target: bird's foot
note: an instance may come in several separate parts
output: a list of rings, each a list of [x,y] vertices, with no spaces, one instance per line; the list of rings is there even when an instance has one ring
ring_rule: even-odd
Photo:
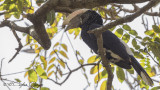
[[[106,49],[104,47],[103,50],[100,51],[99,48],[97,52],[99,56],[100,55],[103,54],[105,57],[106,53]]]

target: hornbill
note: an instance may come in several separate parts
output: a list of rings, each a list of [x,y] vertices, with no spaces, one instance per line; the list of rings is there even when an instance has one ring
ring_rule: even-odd
[[[103,46],[106,50],[106,58],[112,63],[113,63],[122,68],[129,69],[131,69],[132,66],[135,70],[146,84],[151,86],[153,85],[153,81],[152,80],[146,72],[139,63],[134,57],[133,53],[132,52],[126,43],[124,42],[120,39],[114,34],[111,31],[107,30],[106,31],[102,33],[103,41]],[[82,29],[81,34],[81,36],[84,42],[97,54],[98,54],[98,50],[97,41],[95,35],[90,33],[86,33],[90,30],[94,30],[92,29],[98,28],[102,26],[103,26],[103,21],[101,16],[95,11],[88,9],[79,9],[81,10],[77,10],[70,14],[64,21],[62,27],[65,27],[65,25],[69,25],[66,27],[66,31],[67,30],[74,28],[79,27]]]

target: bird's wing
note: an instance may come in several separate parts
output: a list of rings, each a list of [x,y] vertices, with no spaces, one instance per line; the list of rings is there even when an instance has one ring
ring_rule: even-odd
[[[121,58],[126,61],[128,61],[129,64],[129,54],[128,54],[125,46],[116,35],[111,32],[112,31],[106,30],[108,31],[103,32],[102,37],[103,35],[103,41],[104,49],[105,47],[107,51],[108,50],[113,53],[113,54],[117,59],[117,55]],[[102,26],[103,25],[93,24],[92,24],[89,29],[91,30]],[[93,38],[93,35],[90,36]]]

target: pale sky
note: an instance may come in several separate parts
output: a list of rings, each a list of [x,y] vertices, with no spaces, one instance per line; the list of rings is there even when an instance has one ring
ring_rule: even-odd
[[[15,50],[18,46],[18,44],[14,36],[10,30],[9,28],[5,27],[4,28],[0,28],[0,42],[1,40],[0,49],[0,59],[5,58],[3,61],[2,75],[23,71],[24,71],[26,67],[28,67],[31,63],[35,56],[35,54],[29,54],[22,52],[20,52],[18,56],[10,63],[8,63],[9,59],[13,56],[16,51]],[[60,86],[55,84],[55,83],[48,80],[44,80],[44,86],[48,87],[52,90],[82,90],[87,86],[87,82],[85,78],[82,73],[82,70],[80,69],[72,74],[69,78],[64,84]],[[74,47],[75,50],[79,50],[81,54],[84,58],[86,63],[88,58],[93,55],[96,55],[91,53],[89,48],[83,41],[78,39],[78,38],[76,39],[75,40],[73,35],[69,35],[70,38],[74,46]],[[132,22],[128,24],[131,25],[132,29],[136,30],[140,36],[141,36],[144,31],[144,27],[140,24],[142,23],[141,18],[137,18]],[[72,47],[68,44],[68,52],[67,54],[69,58],[69,66],[73,69],[79,66],[71,48]],[[113,84],[116,89],[119,90],[119,89],[128,90],[128,85],[126,85],[125,80],[121,85],[118,80],[116,76],[116,74],[114,74],[115,78],[114,76]],[[11,75],[4,77],[10,80],[15,80],[13,79],[18,78],[23,82],[27,84],[28,84],[28,82],[27,78],[24,78],[24,73],[19,74]],[[87,74],[89,78],[89,82],[92,84],[85,90],[94,90],[95,85],[94,84],[94,76],[97,74],[93,75],[89,75],[90,73],[89,69],[87,69]],[[27,88],[26,86],[22,86],[20,89],[18,86],[11,86],[10,88],[13,90],[27,90]],[[60,32],[52,41],[52,46],[53,46],[62,34],[62,32]],[[21,33],[18,33],[19,37],[22,39],[22,43],[24,46],[25,42],[25,37],[23,37]],[[3,90],[8,90],[6,86],[5,87],[1,81],[0,84],[0,89]],[[62,42],[64,43],[69,43],[66,36],[65,34]],[[152,22],[153,24],[151,17],[149,20],[149,24],[150,26]],[[17,24],[20,25],[25,26],[23,23],[21,24]],[[99,90],[100,87],[97,87],[97,90]],[[29,48],[30,47],[26,47],[22,49]],[[2,21],[2,19],[0,19],[0,21]],[[130,43],[129,46],[131,46]],[[101,84],[100,82],[99,85]]]

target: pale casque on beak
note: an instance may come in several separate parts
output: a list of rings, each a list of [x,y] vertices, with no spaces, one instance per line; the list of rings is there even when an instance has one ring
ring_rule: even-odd
[[[81,23],[81,18],[80,18],[82,14],[89,10],[90,9],[80,9],[78,10],[77,10],[68,15],[66,19],[64,21],[62,25],[63,29],[64,28],[66,27],[65,31],[67,31],[67,30],[79,27]],[[67,27],[65,26],[68,25]]]

